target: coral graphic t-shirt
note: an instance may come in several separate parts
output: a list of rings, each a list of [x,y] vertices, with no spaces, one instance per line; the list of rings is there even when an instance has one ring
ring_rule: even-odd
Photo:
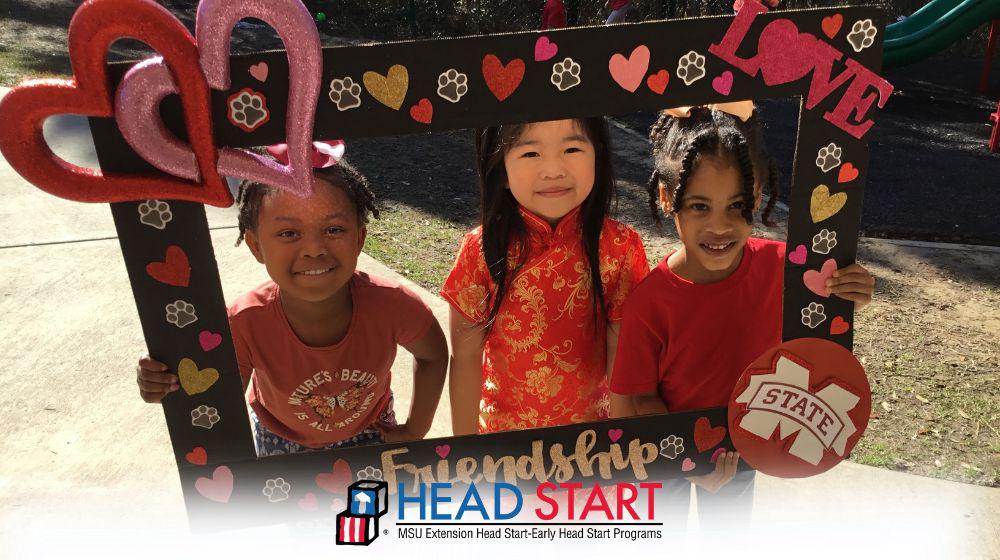
[[[492,329],[484,342],[483,377],[479,423],[480,433],[587,422],[607,417],[609,400],[606,370],[606,323],[593,321],[592,286],[589,263],[584,252],[579,208],[566,215],[554,229],[544,220],[520,208],[527,232],[526,239],[512,244],[507,256],[510,269],[518,262],[521,250],[527,250],[527,261],[510,283]],[[600,236],[598,254],[607,320],[615,323],[621,319],[621,307],[630,291],[649,271],[640,236],[628,226],[606,218]],[[482,250],[482,227],[465,235],[454,266],[442,288],[441,295],[470,322],[482,322],[489,316],[488,295],[496,290]]]
[[[279,286],[269,281],[237,299],[228,310],[241,375],[251,377],[247,393],[249,403],[263,425],[277,435],[310,447],[320,447],[352,437],[374,423],[386,405],[390,396],[391,367],[399,345],[410,344],[424,335],[434,319],[428,306],[413,292],[397,284],[356,271],[350,282],[353,310],[348,332],[339,343],[326,347],[308,347],[295,335],[283,312]]]
[[[747,242],[739,267],[727,278],[717,283],[695,284],[678,276],[669,268],[666,258],[635,288],[624,306],[611,387],[614,393],[633,395],[657,391],[671,413],[727,405],[736,382],[746,367],[763,353],[781,342],[781,331],[784,243],[750,237]]]

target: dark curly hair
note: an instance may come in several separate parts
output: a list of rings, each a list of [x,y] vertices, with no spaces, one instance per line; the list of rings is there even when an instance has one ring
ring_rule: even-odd
[[[743,181],[744,217],[749,225],[754,220],[752,215],[756,197],[755,184],[767,185],[768,201],[761,214],[764,225],[772,226],[770,215],[778,199],[778,170],[774,158],[769,155],[762,140],[760,118],[756,107],[747,122],[725,112],[704,107],[695,107],[687,118],[678,118],[662,111],[650,132],[654,162],[654,170],[647,184],[648,202],[655,221],[660,224],[658,205],[658,187],[662,182],[675,211],[679,207],[689,180],[700,158],[709,155],[732,157],[740,170]]]
[[[379,213],[374,195],[371,190],[367,179],[343,158],[337,164],[329,167],[313,169],[314,177],[326,183],[342,190],[354,206],[357,213],[358,223],[363,225],[368,223],[369,215],[379,219]],[[237,246],[243,241],[246,231],[256,229],[260,210],[264,198],[274,192],[274,187],[254,181],[245,180],[239,184],[236,200],[239,213],[238,218],[239,234],[236,242]],[[267,152],[254,150],[256,153],[265,154]],[[317,188],[322,183],[317,181]]]

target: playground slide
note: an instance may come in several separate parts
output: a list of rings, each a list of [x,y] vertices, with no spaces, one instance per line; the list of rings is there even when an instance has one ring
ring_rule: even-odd
[[[941,50],[970,33],[978,27],[995,19],[1000,19],[1000,0],[933,0],[904,20],[888,26],[885,33],[884,64],[886,68],[903,65],[915,62]]]

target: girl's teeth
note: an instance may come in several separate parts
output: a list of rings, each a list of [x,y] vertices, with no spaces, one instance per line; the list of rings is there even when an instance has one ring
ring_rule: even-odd
[[[328,272],[333,269],[321,269],[319,270],[313,270],[305,271],[301,272],[301,274],[306,275],[319,275]]]

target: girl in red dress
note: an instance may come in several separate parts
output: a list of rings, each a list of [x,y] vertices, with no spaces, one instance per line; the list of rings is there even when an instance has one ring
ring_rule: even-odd
[[[607,125],[602,117],[493,127],[476,131],[476,143],[481,192],[481,225],[466,235],[441,294],[451,305],[450,323],[452,346],[450,389],[454,434],[482,433],[584,422],[607,418],[609,405],[608,373],[614,357],[622,303],[635,284],[649,271],[640,237],[632,229],[607,217],[616,190]]]

